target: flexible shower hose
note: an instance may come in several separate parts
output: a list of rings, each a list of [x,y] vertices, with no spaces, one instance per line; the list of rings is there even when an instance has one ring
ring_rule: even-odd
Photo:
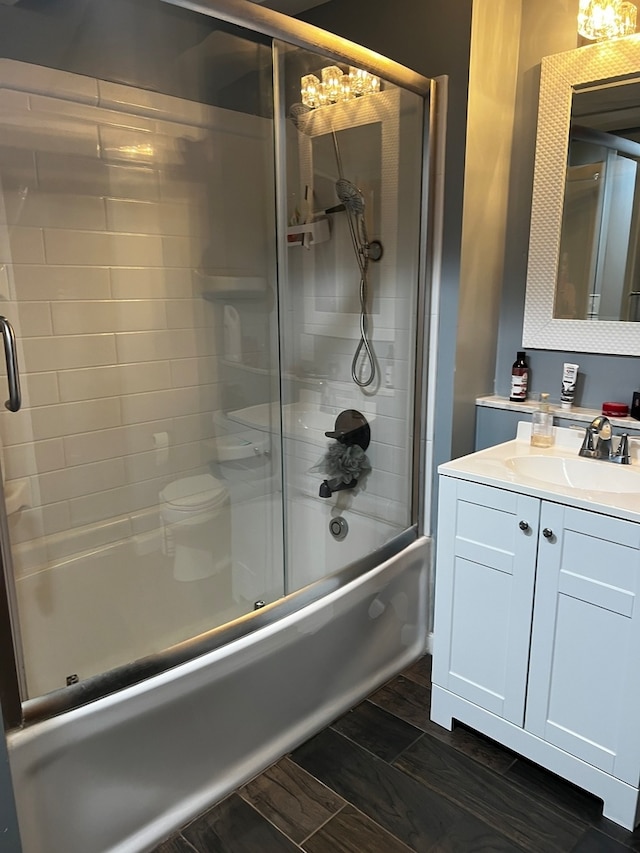
[[[368,243],[364,242],[361,248],[354,239],[354,249],[357,257],[360,270],[360,285],[359,289],[360,303],[360,340],[353,357],[351,368],[351,375],[354,382],[360,387],[368,387],[374,380],[376,371],[375,360],[368,337],[367,301],[368,297]],[[359,357],[364,349],[369,366],[368,376],[362,380],[358,374],[357,368]]]

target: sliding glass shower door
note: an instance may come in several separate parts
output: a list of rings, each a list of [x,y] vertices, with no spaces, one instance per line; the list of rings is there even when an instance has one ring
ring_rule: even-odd
[[[23,699],[38,696],[158,652],[236,618],[283,594],[279,417],[267,432],[248,425],[242,413],[261,405],[267,412],[279,396],[270,47],[238,30],[198,15],[147,1],[90,5],[83,22],[62,11],[55,25],[77,41],[65,57],[33,54],[0,61],[0,310],[16,331],[23,397],[21,410],[0,413],[0,436],[8,535],[3,544],[8,586],[14,598],[13,631],[21,669]],[[28,18],[35,45],[49,23],[43,12],[2,8],[4,37]],[[127,32],[145,32],[145,40],[114,41],[116,26]]]

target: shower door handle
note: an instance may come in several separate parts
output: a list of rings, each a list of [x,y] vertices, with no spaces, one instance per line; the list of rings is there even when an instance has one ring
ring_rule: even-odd
[[[18,364],[14,330],[11,324],[4,316],[0,316],[0,331],[2,335],[7,369],[7,377],[9,389],[9,398],[5,403],[5,407],[12,412],[17,412],[21,406],[21,395]]]

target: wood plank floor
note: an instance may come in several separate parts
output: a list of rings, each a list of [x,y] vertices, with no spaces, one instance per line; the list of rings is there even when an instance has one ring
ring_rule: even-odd
[[[640,831],[631,834],[603,817],[599,800],[520,758],[499,745],[461,726],[449,732],[429,721],[431,660],[426,655],[338,720],[236,792],[204,813],[155,849],[154,853],[395,853],[513,853],[622,853],[640,850]]]

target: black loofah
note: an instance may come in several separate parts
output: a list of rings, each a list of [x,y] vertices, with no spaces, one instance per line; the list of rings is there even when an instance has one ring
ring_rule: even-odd
[[[338,480],[346,484],[358,479],[365,473],[371,470],[371,466],[367,456],[359,445],[346,445],[339,442],[335,442],[328,445],[328,449],[324,457],[309,470],[322,473],[329,478]]]

